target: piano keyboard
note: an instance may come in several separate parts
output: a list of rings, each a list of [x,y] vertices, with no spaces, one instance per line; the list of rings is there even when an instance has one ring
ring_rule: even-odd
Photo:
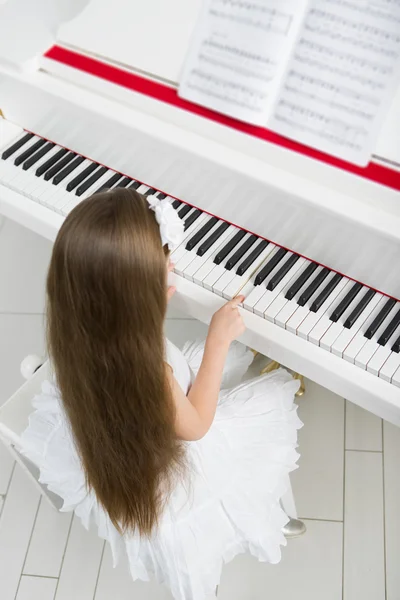
[[[0,149],[0,184],[13,190],[57,213],[66,216],[80,201],[97,192],[118,187],[133,188],[146,195],[157,194],[159,198],[171,201],[185,225],[184,240],[171,256],[177,274],[228,300],[240,293],[245,296],[243,308],[321,348],[400,388],[400,303],[359,283],[355,282],[297,254],[210,215],[179,200],[172,199],[152,188],[30,133],[23,132],[11,143]]]

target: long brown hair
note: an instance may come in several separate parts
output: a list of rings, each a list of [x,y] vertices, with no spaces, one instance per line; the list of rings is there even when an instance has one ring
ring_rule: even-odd
[[[157,522],[174,478],[184,464],[183,451],[174,431],[175,412],[166,376],[163,328],[166,309],[166,272],[167,251],[162,246],[157,221],[145,198],[133,190],[119,189],[95,195],[79,204],[67,217],[60,230],[54,245],[47,281],[48,346],[65,409],[85,472],[87,484],[120,532],[136,530],[148,535]]]

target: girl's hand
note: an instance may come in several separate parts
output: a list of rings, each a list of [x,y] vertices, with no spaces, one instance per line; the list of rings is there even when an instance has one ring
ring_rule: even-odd
[[[167,302],[169,302],[169,301],[175,292],[176,291],[176,287],[174,286],[168,286],[167,289]],[[175,265],[170,261],[169,260],[168,269],[168,273],[173,271]]]
[[[239,311],[239,304],[244,301],[244,296],[241,295],[234,298],[219,309],[213,316],[209,328],[208,338],[214,343],[224,346],[229,346],[231,342],[242,334],[245,330],[243,319]]]

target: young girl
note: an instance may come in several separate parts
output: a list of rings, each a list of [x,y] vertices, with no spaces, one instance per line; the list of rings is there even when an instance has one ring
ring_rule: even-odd
[[[280,560],[280,546],[286,542],[281,529],[289,521],[279,503],[288,485],[288,473],[295,468],[297,430],[301,425],[292,402],[298,385],[284,369],[239,384],[254,355],[233,340],[245,330],[238,306],[243,296],[226,303],[212,318],[205,344],[187,344],[182,353],[164,338],[163,329],[168,297],[175,291],[167,285],[170,251],[182,238],[183,225],[169,201],[145,197],[130,189],[118,189],[95,195],[79,204],[67,217],[55,242],[47,280],[49,353],[54,369],[54,382],[46,382],[34,403],[36,410],[23,437],[25,454],[40,467],[41,481],[64,500],[63,510],[74,510],[87,527],[92,519],[97,523],[99,535],[111,543],[115,564],[121,552],[127,553],[133,579],[154,577],[168,585],[177,600],[203,600],[215,591],[223,563],[248,550],[260,560],[275,563]]]

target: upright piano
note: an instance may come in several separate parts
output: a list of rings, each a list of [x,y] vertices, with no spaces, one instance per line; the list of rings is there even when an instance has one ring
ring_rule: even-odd
[[[177,82],[201,1],[153,0],[138,2],[87,0],[36,2],[34,12],[30,0],[9,0],[0,4],[0,213],[53,241],[66,215],[85,198],[103,188],[132,187],[144,194],[155,194],[172,204],[185,224],[185,239],[173,254],[177,292],[173,301],[178,308],[207,323],[216,309],[239,292],[245,295],[242,312],[247,328],[242,342],[394,424],[400,425],[400,86],[388,113],[370,164],[365,169],[340,161],[256,127],[240,123],[184,101],[177,95]]]

